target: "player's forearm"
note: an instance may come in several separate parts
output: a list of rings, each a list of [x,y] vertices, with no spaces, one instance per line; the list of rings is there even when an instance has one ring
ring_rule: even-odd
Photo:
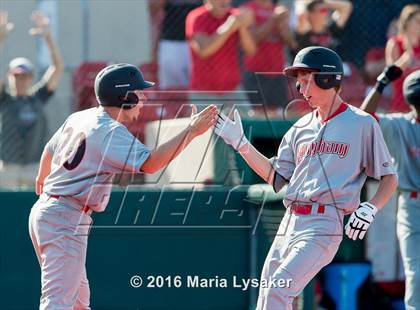
[[[379,183],[379,186],[375,194],[369,201],[371,203],[376,206],[378,210],[382,208],[389,200],[395,191],[398,185],[398,180],[396,175],[386,175],[381,178],[381,179]]]
[[[247,163],[254,171],[256,173],[265,181],[270,184],[272,184],[273,176],[273,169],[269,159],[262,154],[250,143],[247,144],[238,151]]]
[[[368,113],[375,113],[377,109],[380,100],[382,96],[381,93],[379,93],[377,89],[377,85],[375,85],[375,87],[371,89],[360,107],[362,110]]]
[[[50,174],[51,170],[52,156],[45,147],[44,150],[41,156],[41,158],[38,172],[37,179],[43,180]]]
[[[181,153],[191,142],[196,136],[190,129],[191,128],[187,128],[173,138],[159,146],[154,150],[151,153],[149,157],[142,166],[141,170],[147,173],[153,173],[159,170],[167,165]]]
[[[245,53],[246,54],[251,56],[255,54],[257,49],[256,43],[251,33],[248,28],[242,27],[239,29],[240,41],[241,46]]]

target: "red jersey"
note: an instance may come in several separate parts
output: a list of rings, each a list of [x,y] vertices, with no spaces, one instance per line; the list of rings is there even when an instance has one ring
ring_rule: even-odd
[[[192,63],[191,65],[192,69],[190,86],[192,90],[211,91],[230,91],[236,89],[241,80],[238,50],[239,36],[237,32],[230,36],[223,46],[217,52],[206,58],[201,58],[195,53],[190,44],[190,48]],[[187,40],[191,40],[194,34],[199,33],[207,35],[211,35],[215,33],[218,27],[222,25],[227,19],[231,15],[237,14],[237,9],[231,9],[223,18],[216,18],[210,12],[208,6],[204,4],[188,14],[186,21],[186,36]]]
[[[246,69],[253,72],[280,72],[283,70],[285,62],[284,47],[277,30],[273,28],[272,32],[262,41],[258,43],[256,55],[251,56],[245,55],[244,62]],[[260,25],[266,22],[270,17],[274,11],[276,5],[272,4],[268,7],[263,7],[254,0],[252,0],[244,4],[244,7],[251,9],[254,13],[256,25]]]
[[[391,102],[390,112],[410,112],[411,110],[407,103],[405,101],[403,94],[403,84],[404,80],[409,74],[418,69],[420,69],[420,44],[413,47],[414,65],[407,67],[404,71],[400,78],[396,80],[392,83],[393,91],[392,95]],[[400,36],[395,36],[389,40],[394,40],[397,45],[399,50],[400,56],[405,52],[405,50],[403,42],[403,38]]]

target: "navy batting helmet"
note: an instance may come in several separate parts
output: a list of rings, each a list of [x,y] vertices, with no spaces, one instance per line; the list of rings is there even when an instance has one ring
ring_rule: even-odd
[[[139,99],[132,91],[141,90],[156,85],[153,82],[145,81],[141,71],[135,66],[129,64],[125,64],[117,64],[111,65],[101,70],[96,76],[94,88],[96,97],[100,105],[105,106],[112,106],[126,108],[130,108],[138,103]]]
[[[418,70],[413,72],[405,78],[403,85],[403,92],[406,102],[411,105],[420,106],[420,70]]]
[[[340,86],[341,84],[343,73],[343,65],[340,57],[334,50],[319,46],[310,46],[299,51],[294,60],[293,65],[284,69],[284,73],[288,76],[292,76],[296,77],[298,71],[307,71],[316,73],[314,77],[316,85],[323,89],[327,89]]]

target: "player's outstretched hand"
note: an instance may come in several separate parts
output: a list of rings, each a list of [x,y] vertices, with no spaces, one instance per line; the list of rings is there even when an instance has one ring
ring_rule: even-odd
[[[197,107],[193,103],[192,107],[192,111],[190,123],[189,127],[190,127],[192,133],[196,136],[198,136],[204,133],[211,127],[216,123],[218,113],[216,105],[210,105],[203,110],[199,113],[197,113]]]
[[[377,209],[374,205],[368,202],[364,202],[360,204],[357,210],[352,213],[348,222],[345,228],[345,232],[347,236],[351,239],[355,240],[358,238],[363,239],[365,235],[367,230],[374,219]]]
[[[248,142],[244,134],[243,128],[240,115],[237,109],[235,109],[234,114],[234,120],[232,121],[229,117],[222,113],[219,113],[219,117],[215,126],[215,132],[218,136],[222,137],[225,142],[226,143],[232,146],[235,150],[239,150],[247,144]]]

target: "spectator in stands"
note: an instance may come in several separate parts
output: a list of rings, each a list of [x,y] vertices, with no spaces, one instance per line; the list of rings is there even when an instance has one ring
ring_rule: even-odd
[[[64,68],[60,54],[49,30],[49,19],[37,10],[31,17],[35,27],[30,29],[30,34],[43,36],[50,51],[52,62],[40,81],[33,85],[34,73],[33,65],[28,59],[20,57],[10,61],[8,73],[8,90],[0,80],[0,154],[1,172],[0,185],[25,185],[34,184],[37,171],[37,166],[47,134],[47,123],[44,111],[44,106],[57,88]],[[8,33],[12,29],[12,25],[8,20],[8,13],[0,10],[0,44],[4,42]]]
[[[352,4],[346,0],[310,0],[308,1],[302,2],[304,8],[297,12],[296,37],[299,50],[306,47],[314,45],[324,46],[336,50],[344,28],[352,12]]]
[[[251,0],[243,5],[254,12],[255,22],[251,25],[250,30],[257,45],[257,51],[255,55],[251,56],[246,55],[244,59],[245,70],[243,78],[244,88],[249,91],[248,96],[252,104],[264,104],[268,109],[269,115],[273,108],[285,107],[288,101],[287,86],[287,79],[281,73],[285,65],[286,60],[284,51],[285,45],[295,50],[297,46],[292,33],[289,28],[289,17],[287,8],[283,6],[275,6],[271,0]],[[250,91],[256,91],[259,93],[254,93]]]
[[[188,14],[186,24],[186,35],[189,41],[192,58],[192,71],[190,88],[201,93],[193,93],[189,99],[197,102],[202,101],[206,102],[213,101],[224,108],[230,109],[233,103],[247,104],[247,97],[242,93],[240,83],[241,79],[238,50],[239,44],[247,55],[253,55],[256,51],[256,45],[249,28],[254,18],[252,12],[247,9],[235,9],[231,7],[231,0],[208,0],[202,5]]]
[[[248,27],[253,23],[253,13],[247,9],[234,9],[231,5],[231,0],[206,0],[204,4],[188,14],[186,22],[186,36],[189,42],[192,59],[192,66],[190,87],[193,91],[190,95],[190,101],[200,107],[213,103],[219,106],[219,111],[223,110],[225,114],[230,114],[234,105],[243,113],[249,109],[249,102],[240,85],[241,77],[238,49],[239,45],[247,55],[253,55],[256,50],[256,45]],[[234,151],[221,141],[217,141],[215,147],[216,162],[213,183],[232,185],[240,184],[241,180],[236,165],[236,159]]]
[[[190,56],[187,42],[185,38],[185,20],[188,13],[202,4],[202,0],[149,0],[149,8],[151,15],[159,17],[159,12],[163,12],[163,18],[158,18],[159,30],[159,37],[155,48],[157,51],[158,71],[159,87],[162,89],[187,88],[189,86],[190,74]]]
[[[406,5],[401,12],[398,22],[398,34],[389,39],[386,46],[386,61],[387,65],[395,64],[404,70],[404,74],[393,83],[393,90],[391,102],[391,106],[389,112],[410,112],[410,107],[405,102],[402,91],[403,80],[412,72],[420,68],[420,5]]]

